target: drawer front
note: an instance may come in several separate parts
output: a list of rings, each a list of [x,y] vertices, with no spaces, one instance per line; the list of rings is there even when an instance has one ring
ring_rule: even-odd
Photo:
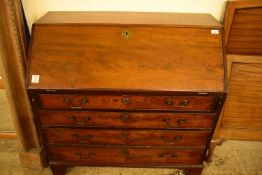
[[[139,164],[148,165],[160,165],[158,166],[164,165],[169,166],[167,165],[182,164],[198,164],[202,163],[201,160],[204,153],[204,149],[176,149],[172,148],[168,149],[152,149],[144,148],[146,149],[138,148],[134,148],[130,149],[126,148],[98,148],[88,147],[90,148],[84,147],[60,147],[50,147],[49,150],[51,154],[51,161],[61,162],[84,163],[88,163],[88,165],[133,165]]]
[[[209,138],[210,132],[206,131],[179,131],[157,130],[123,130],[101,129],[80,129],[58,128],[48,128],[44,130],[47,141],[50,144],[77,144],[100,145],[118,145],[141,146],[201,146],[205,146]]]
[[[190,129],[208,129],[212,128],[215,117],[215,114],[194,114],[172,113],[162,113],[124,112],[108,112],[86,111],[54,111],[40,110],[37,111],[42,127],[58,126],[62,126],[101,127],[127,128],[168,128],[173,129],[177,128]]]
[[[45,109],[142,109],[165,110],[188,111],[210,111],[214,108],[214,104],[215,98],[214,96],[125,96],[103,95],[92,96],[88,95],[68,95],[62,94],[58,95],[52,94],[39,94],[39,101],[40,99],[39,107]]]

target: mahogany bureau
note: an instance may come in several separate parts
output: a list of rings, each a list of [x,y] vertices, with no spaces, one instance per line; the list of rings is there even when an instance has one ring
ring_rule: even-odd
[[[204,160],[215,126],[226,96],[225,76],[221,34],[222,26],[211,16],[207,14],[142,13],[112,12],[49,12],[33,25],[27,83],[27,89],[34,113],[37,128],[44,144],[49,164],[55,175],[64,174],[67,167],[76,166],[109,166],[132,167],[166,167],[178,169],[177,174],[201,174]]]

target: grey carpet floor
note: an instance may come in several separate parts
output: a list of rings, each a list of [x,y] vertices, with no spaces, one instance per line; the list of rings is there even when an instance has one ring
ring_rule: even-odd
[[[262,142],[254,141],[234,141],[233,140],[224,142],[222,146],[216,147],[214,154],[212,163],[206,164],[204,169],[202,175],[262,175]],[[20,147],[16,140],[0,139],[0,175],[51,175],[51,172],[49,168],[46,168],[41,170],[37,170],[25,168],[22,167],[20,162],[19,155]],[[140,168],[112,168],[90,167],[78,167],[69,169],[67,175],[173,175],[176,170],[170,169],[162,169]]]

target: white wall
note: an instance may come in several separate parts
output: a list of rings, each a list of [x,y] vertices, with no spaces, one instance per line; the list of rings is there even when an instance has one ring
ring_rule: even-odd
[[[48,11],[127,11],[164,12],[179,12],[202,13],[209,13],[213,15],[216,19],[221,21],[223,17],[226,1],[227,0],[22,0],[24,6],[25,12],[28,22],[30,26],[36,20],[43,15]]]

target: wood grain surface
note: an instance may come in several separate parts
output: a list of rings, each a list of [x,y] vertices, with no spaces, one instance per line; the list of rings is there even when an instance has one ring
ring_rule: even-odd
[[[70,12],[61,12],[55,11],[57,12],[49,12],[37,21],[36,24],[71,24],[106,25],[131,25],[156,26],[154,25],[161,26],[178,26],[176,25],[185,26],[194,26],[206,28],[219,28],[223,26],[210,14],[182,13],[166,13],[160,12],[162,13],[152,12],[78,12],[74,11]]]
[[[149,166],[156,165],[160,165],[158,166],[164,165],[169,166],[167,165],[182,164],[186,165],[195,164],[200,164],[204,151],[200,149],[182,149],[176,148],[156,149],[122,148],[108,148],[106,149],[102,147],[101,148],[87,147],[62,147],[54,146],[49,148],[50,151],[51,161],[63,161],[64,163],[68,162],[73,163],[86,163],[89,165],[134,165],[145,165]]]
[[[39,104],[38,108],[45,109],[112,109],[119,110],[123,109],[128,110],[128,109],[159,110],[164,110],[187,111],[211,111],[216,110],[216,97],[211,95],[205,96],[149,96],[127,95],[92,95],[78,94],[80,95],[72,94],[39,94]]]
[[[231,74],[229,86],[229,93],[225,105],[224,109],[224,113],[222,121],[222,127],[246,128],[255,129],[262,129],[262,120],[261,116],[262,112],[262,64],[252,64],[236,63],[232,63]]]
[[[212,35],[210,29],[200,28],[187,28],[137,27],[109,27],[103,26],[97,27],[85,25],[36,25],[33,30],[31,60],[28,81],[29,88],[34,89],[42,88],[49,89],[122,89],[143,90],[148,89],[152,90],[193,91],[224,91],[224,72],[222,51],[221,44],[221,35]],[[32,83],[32,75],[40,75],[39,83]],[[128,38],[124,37],[122,32],[129,31]]]
[[[255,129],[245,128],[227,127],[222,127],[220,131],[220,137],[224,139],[244,140],[255,141],[261,141],[262,139],[262,129]]]
[[[230,54],[234,54],[255,55],[261,55],[262,53],[262,4],[261,7],[252,8],[238,9],[235,10],[234,16],[232,20],[232,25],[228,40],[227,51]]]
[[[209,130],[212,128],[213,124],[216,114],[198,114],[176,113],[163,113],[141,112],[128,111],[122,112],[113,112],[91,111],[68,111],[54,110],[50,111],[46,110],[40,110],[35,113],[38,115],[42,127],[46,128],[47,127],[57,126],[58,127],[68,126],[81,127],[93,127],[102,128],[100,127],[109,128],[151,128],[160,129],[164,128],[169,129],[205,129]]]
[[[160,130],[146,130],[142,129],[138,130],[126,129],[95,129],[63,128],[46,128],[43,133],[46,137],[48,144],[69,144],[92,145],[111,145],[134,146],[192,146],[206,147],[207,142],[211,131],[194,131]]]

